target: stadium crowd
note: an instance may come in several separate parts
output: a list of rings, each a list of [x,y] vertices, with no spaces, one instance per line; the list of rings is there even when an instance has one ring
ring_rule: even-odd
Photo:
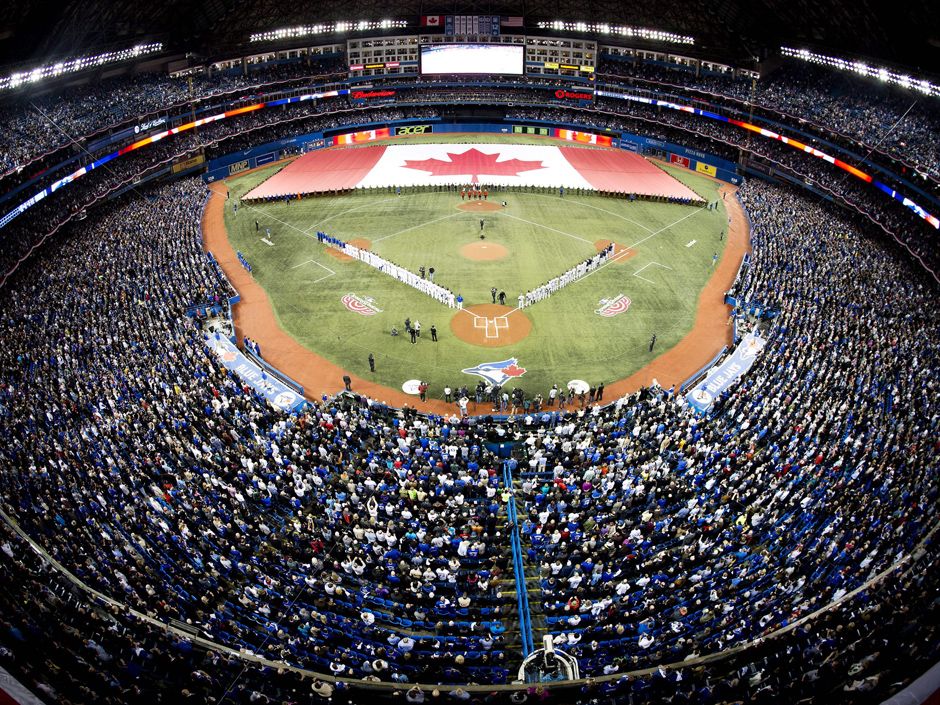
[[[159,73],[150,73],[110,78],[41,95],[23,94],[0,110],[0,117],[7,128],[0,135],[0,174],[4,175],[72,142],[130,121],[145,121],[152,118],[189,112],[192,105],[238,91],[263,85],[269,90],[278,83],[295,79],[320,80],[346,66],[332,59],[310,65],[304,62],[260,67],[247,74],[237,71],[197,73],[184,77],[174,77]]]
[[[751,180],[741,195],[754,226],[752,263],[737,295],[782,312],[767,334],[768,345],[744,382],[718,403],[714,418],[704,422],[669,390],[607,410],[586,423],[562,425],[552,433],[528,434],[529,459],[522,490],[528,517],[521,530],[530,540],[530,557],[539,561],[546,622],[558,645],[579,655],[586,672],[613,672],[644,660],[675,661],[716,651],[770,632],[850,591],[911,550],[932,522],[929,508],[939,500],[931,457],[937,447],[935,397],[938,323],[928,313],[936,288],[908,275],[905,265],[824,207],[792,192]]]
[[[800,180],[810,178],[824,193],[833,194],[873,218],[934,272],[940,271],[935,248],[930,246],[935,231],[877,189],[848,177],[844,172],[770,140],[752,138],[749,133],[729,125],[670,110],[657,110],[640,104],[601,98],[589,109],[545,107],[561,103],[544,90],[518,87],[470,87],[460,90],[449,84],[441,86],[441,93],[403,89],[398,97],[402,102],[476,102],[511,105],[506,115],[524,117],[541,116],[593,128],[630,129],[655,135],[655,125],[664,123],[682,130],[670,138],[681,143],[697,146],[699,137],[708,140],[706,148],[736,162],[740,147],[767,159]],[[305,128],[304,118],[319,115],[323,118],[309,129],[322,129],[358,121],[350,117],[366,109],[379,120],[385,111],[401,116],[431,116],[440,112],[432,106],[397,108],[380,104],[363,106],[339,97],[322,101],[307,101],[282,112],[259,111],[205,126],[125,156],[87,174],[13,220],[4,229],[6,238],[15,244],[4,251],[0,269],[4,273],[67,218],[83,211],[89,204],[115,192],[161,167],[221,144],[228,148],[238,136],[249,136],[248,143],[265,127],[270,135]],[[312,68],[302,64],[286,64],[256,71],[247,77],[228,74],[199,78],[192,95],[228,92],[229,100],[240,94],[231,91],[266,80],[264,91],[282,90],[285,82],[308,85]],[[66,91],[67,100],[53,102],[57,110],[76,115],[87,113],[87,105],[111,86],[122,94],[152,80],[155,88],[139,100],[152,101],[162,94],[171,103],[182,89],[180,81],[158,76],[139,78],[114,80]],[[616,73],[618,80],[630,76],[631,67],[649,83],[654,77],[662,87],[673,75],[692,77],[686,73],[655,66],[607,61],[602,68]],[[804,68],[810,78],[801,81],[801,70],[788,65],[781,74],[760,83],[768,95],[785,94],[787,85],[830,85],[818,78],[814,69]],[[37,190],[48,185],[84,162],[80,159],[61,169],[46,169],[20,194],[15,194],[2,205],[5,212]],[[937,135],[932,119],[913,110],[906,115],[901,125],[916,124],[918,134]],[[880,172],[878,177],[908,194],[911,188]],[[702,81],[714,80],[737,87],[741,80],[706,78]],[[862,124],[871,125],[878,122],[867,112]],[[336,64],[326,60],[320,70],[335,70]],[[931,211],[931,203],[912,193]],[[55,130],[43,129],[41,135],[58,134]],[[232,105],[256,99],[240,97]],[[927,145],[921,144],[920,155],[929,152]],[[889,111],[882,121],[898,117]],[[29,178],[33,171],[26,170],[21,178]],[[860,88],[851,94],[861,100]],[[825,101],[813,100],[809,105],[820,105]],[[18,153],[13,145],[8,153]]]
[[[784,122],[805,127],[804,121],[819,135],[830,136],[835,132],[849,145],[887,154],[930,176],[935,182],[940,181],[940,127],[930,99],[922,100],[915,93],[895,87],[879,85],[871,79],[865,80],[807,64],[787,63],[767,77],[754,81],[740,76],[700,75],[678,66],[658,65],[651,62],[606,60],[601,63],[598,74],[612,78],[628,77],[641,79],[640,85],[663,85],[690,89],[755,105],[768,115]]]
[[[752,265],[737,288],[742,297],[782,311],[750,376],[718,403],[714,418],[693,416],[673,391],[654,388],[612,404],[491,423],[485,418],[429,417],[348,396],[326,399],[291,417],[267,405],[208,352],[199,322],[183,315],[192,304],[221,304],[232,294],[213,262],[200,251],[199,217],[206,190],[187,180],[119,198],[72,227],[6,283],[0,329],[8,343],[0,350],[0,483],[7,513],[54,558],[93,588],[164,623],[174,619],[218,643],[345,679],[452,684],[445,691],[463,700],[454,683],[506,683],[515,659],[515,609],[505,503],[516,494],[528,559],[540,576],[534,607],[559,646],[577,656],[586,675],[597,676],[714,653],[770,632],[843,596],[913,550],[937,513],[937,321],[930,316],[937,289],[888,250],[804,195],[753,182],[741,194],[754,226]],[[235,658],[195,650],[191,643],[117,614],[83,606],[49,586],[24,598],[40,605],[34,616],[4,610],[3,657],[15,665],[16,648],[51,627],[49,609],[69,609],[68,637],[54,647],[68,664],[72,648],[88,666],[87,679],[126,694],[157,673],[182,672],[190,696],[220,689],[222,672],[235,676]],[[666,671],[646,679],[612,680],[600,692],[670,693],[674,702],[709,702],[712,691],[753,694],[757,703],[797,689],[812,697],[820,679],[832,688],[870,689],[894,661],[879,640],[858,645],[861,636],[893,637],[871,613],[891,604],[872,599],[861,612],[870,618],[795,633],[796,651],[769,652],[766,678]],[[21,590],[46,571],[7,540],[3,568]],[[496,427],[516,446],[518,486],[508,487],[487,442]],[[55,693],[86,677],[59,667],[49,674],[27,671]],[[797,686],[774,671],[773,658],[809,669]],[[253,672],[238,689],[248,701],[263,681]],[[326,694],[334,686],[314,681],[302,687]],[[906,629],[905,612],[887,612]]]

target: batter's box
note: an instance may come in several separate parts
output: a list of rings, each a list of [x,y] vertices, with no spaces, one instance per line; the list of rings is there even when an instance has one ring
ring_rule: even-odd
[[[500,329],[509,330],[508,316],[500,316],[493,318],[486,318],[478,315],[474,320],[474,329],[485,329],[485,338],[490,339],[498,339]]]

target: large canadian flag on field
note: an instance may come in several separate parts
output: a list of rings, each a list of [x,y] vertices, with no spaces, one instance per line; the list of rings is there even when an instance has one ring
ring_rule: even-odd
[[[533,145],[500,145],[416,144],[388,146],[374,167],[358,184],[362,187],[384,186],[390,184],[399,184],[403,186],[422,185],[470,184],[477,183],[498,185],[591,187],[590,183],[567,161],[557,147]]]
[[[462,186],[474,184],[527,187],[578,188],[612,192],[646,194],[702,201],[701,197],[661,169],[632,151],[541,145],[494,144],[411,144],[344,147],[388,138],[389,127],[337,137],[337,147],[310,152],[291,163],[245,195],[249,199],[363,188],[423,186]]]

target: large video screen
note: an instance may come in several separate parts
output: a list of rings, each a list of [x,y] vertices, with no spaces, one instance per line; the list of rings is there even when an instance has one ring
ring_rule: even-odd
[[[482,44],[443,44],[421,46],[420,69],[422,74],[430,75],[455,74],[499,74],[522,75],[524,71],[524,47],[520,45]]]

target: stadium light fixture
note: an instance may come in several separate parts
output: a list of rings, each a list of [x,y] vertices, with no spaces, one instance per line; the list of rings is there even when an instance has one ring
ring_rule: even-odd
[[[0,77],[0,91],[19,88],[24,85],[37,83],[43,80],[81,71],[86,69],[125,61],[160,52],[164,47],[160,41],[119,50],[106,52],[101,54],[73,58],[33,68],[25,71],[15,72],[7,76]]]
[[[926,79],[919,79],[892,70],[886,67],[872,66],[862,61],[852,60],[821,54],[804,49],[797,49],[783,46],[780,50],[782,56],[796,59],[838,70],[852,72],[865,77],[874,78],[886,83],[899,86],[906,89],[914,90],[933,97],[940,97],[940,85],[935,84]]]
[[[613,25],[605,23],[578,21],[555,20],[535,23],[538,28],[559,31],[568,31],[610,35],[610,34],[665,43],[692,45],[696,42],[693,36],[681,35],[666,31],[626,25]]]
[[[376,30],[399,29],[407,27],[407,22],[403,20],[384,19],[378,20],[341,21],[333,23],[323,23],[311,25],[303,25],[251,34],[249,39],[250,43],[275,41],[327,34],[342,33],[352,31],[362,32]]]

